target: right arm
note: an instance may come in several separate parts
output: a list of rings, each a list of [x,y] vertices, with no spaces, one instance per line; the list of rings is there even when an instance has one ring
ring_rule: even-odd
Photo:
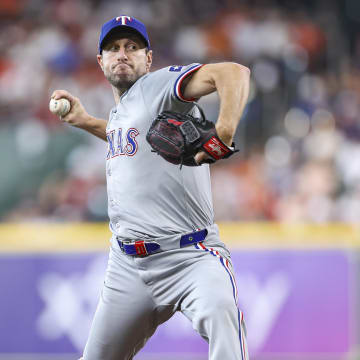
[[[71,125],[82,129],[100,138],[105,141],[107,141],[106,135],[106,131],[107,121],[103,119],[96,118],[88,114],[78,98],[74,97],[68,92],[64,90],[55,90],[50,98],[56,99],[65,98],[69,100],[71,105],[70,112],[66,116],[60,117],[61,121],[65,122]]]

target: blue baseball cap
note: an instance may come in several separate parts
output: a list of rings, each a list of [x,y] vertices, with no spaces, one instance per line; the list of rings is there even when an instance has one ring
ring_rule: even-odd
[[[102,48],[104,41],[111,32],[115,29],[133,30],[140,35],[145,42],[148,48],[150,48],[150,43],[146,28],[144,24],[138,20],[136,18],[124,15],[116,17],[107,22],[102,26],[99,41],[99,54],[103,53],[102,52]]]

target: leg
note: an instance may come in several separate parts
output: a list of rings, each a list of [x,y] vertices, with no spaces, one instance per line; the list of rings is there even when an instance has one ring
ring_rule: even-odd
[[[101,297],[93,321],[84,354],[84,360],[130,360],[144,345],[146,341],[154,332],[156,328],[155,309],[155,305],[147,288],[138,275],[136,267],[133,263],[133,259],[112,250],[111,249],[109,262]]]
[[[201,244],[196,249],[204,254],[197,262],[193,264],[194,270],[192,273],[192,289],[183,300],[181,306],[181,310],[192,322],[194,328],[205,340],[209,342],[209,360],[249,360],[245,336],[245,327],[242,313],[238,309],[236,301],[237,295],[235,280],[232,273],[232,266],[229,260],[224,257],[221,253],[224,249],[220,247],[208,248]]]

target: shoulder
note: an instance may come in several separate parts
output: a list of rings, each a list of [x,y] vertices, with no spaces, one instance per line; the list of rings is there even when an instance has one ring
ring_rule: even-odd
[[[172,78],[176,78],[180,77],[186,73],[187,74],[191,72],[195,71],[200,68],[203,64],[195,63],[191,63],[193,64],[185,65],[170,65],[166,67],[150,72],[142,77],[143,81],[145,81],[150,78],[151,79],[155,77],[162,77],[171,79]]]
[[[149,90],[153,90],[156,92],[158,92],[160,88],[167,92],[168,91],[176,98],[181,101],[187,102],[188,100],[184,98],[181,93],[181,87],[184,80],[195,72],[203,66],[203,64],[197,63],[193,63],[188,65],[171,65],[157,70],[149,73],[145,75],[141,78],[141,85],[143,89]]]

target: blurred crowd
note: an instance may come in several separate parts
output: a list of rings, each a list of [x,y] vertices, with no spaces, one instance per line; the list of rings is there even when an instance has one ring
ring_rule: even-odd
[[[107,118],[113,102],[111,90],[96,62],[98,36],[101,24],[117,15],[126,14],[139,18],[147,25],[154,55],[153,70],[170,65],[231,61],[242,63],[251,69],[252,81],[249,101],[234,140],[240,149],[240,154],[211,166],[215,212],[217,221],[334,222],[358,223],[360,219],[360,88],[359,53],[356,41],[350,43],[335,1],[281,1],[201,0],[125,0],[121,1],[79,0],[2,0],[0,4],[0,156],[2,165],[0,176],[0,218],[4,221],[102,221],[107,219],[105,167],[106,144],[100,140],[63,124],[48,111],[48,102],[53,89],[65,89],[80,98],[88,112],[95,116]],[[215,122],[218,112],[218,96],[213,94],[200,100],[207,116]]]

